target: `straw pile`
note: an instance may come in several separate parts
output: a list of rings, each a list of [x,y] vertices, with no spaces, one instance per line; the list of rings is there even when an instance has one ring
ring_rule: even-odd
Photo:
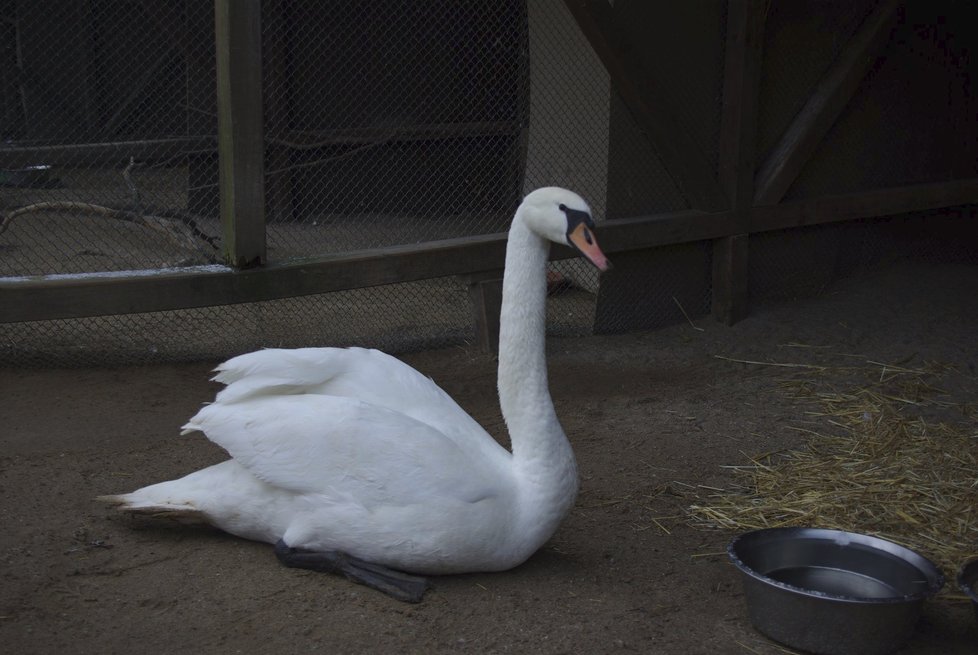
[[[950,582],[963,561],[978,554],[978,426],[974,406],[953,401],[937,386],[951,369],[934,365],[913,369],[868,363],[865,367],[829,370],[825,367],[802,365],[799,377],[784,383],[789,393],[814,409],[807,411],[811,427],[794,428],[804,432],[808,443],[796,450],[761,454],[750,458],[749,464],[726,467],[735,471],[735,487],[709,496],[687,510],[693,525],[742,531],[779,526],[816,526],[871,534],[899,543],[926,555],[941,567]],[[850,382],[872,371],[873,381],[844,392],[836,391],[840,377]],[[953,593],[954,584],[944,588]]]

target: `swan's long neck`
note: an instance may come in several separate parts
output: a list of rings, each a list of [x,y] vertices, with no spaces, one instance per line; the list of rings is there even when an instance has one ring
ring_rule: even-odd
[[[549,242],[529,229],[518,210],[510,230],[506,255],[500,325],[498,387],[501,408],[510,436],[516,475],[520,486],[522,521],[525,538],[538,541],[534,549],[550,536],[573,503],[577,488],[577,472],[572,450],[558,421],[549,392],[545,352],[546,272]]]

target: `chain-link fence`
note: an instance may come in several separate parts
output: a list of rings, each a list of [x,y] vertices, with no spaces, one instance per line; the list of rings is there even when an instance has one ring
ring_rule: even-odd
[[[535,187],[557,183],[586,196],[597,216],[608,220],[689,209],[689,201],[562,0],[339,2],[263,0],[261,10],[266,238],[269,263],[504,231],[522,194]],[[143,0],[0,0],[0,277],[172,268],[221,262],[214,4],[205,0],[161,4]],[[0,363],[7,365],[121,363],[221,357],[264,346],[363,344],[395,351],[465,342],[474,338],[467,279],[443,278],[268,301],[148,313],[0,324]],[[550,333],[575,335],[626,330],[704,315],[710,309],[712,252],[708,241],[619,254],[615,276],[601,280],[587,265],[571,260],[551,264],[555,291],[547,302]],[[727,2],[649,4],[619,0],[613,4],[626,37],[643,46],[633,53],[661,90],[661,102],[714,169],[718,167]],[[815,22],[798,18],[812,7],[774,2],[768,18],[758,120],[758,157],[770,150],[871,8],[872,4],[828,3]],[[942,174],[932,147],[923,165],[905,153],[870,171],[864,158],[905,130],[911,113],[892,107],[887,123],[871,113],[880,98],[900,93],[899,59],[875,70],[824,143],[825,155],[812,161],[789,192],[789,198],[931,180]],[[888,238],[865,222],[752,237],[750,281],[756,301],[797,293],[777,291],[804,261],[838,251],[857,260]],[[928,41],[910,26],[902,38],[920,41],[903,56],[918,57]],[[934,117],[942,110],[935,100],[922,103]],[[876,130],[871,143],[861,136],[868,124]]]
[[[0,198],[6,217],[0,275],[67,273],[153,268],[214,259],[213,239],[219,234],[212,212],[199,211],[192,199],[201,181],[196,171],[212,169],[216,161],[215,131],[210,124],[198,124],[197,117],[208,109],[206,88],[213,95],[213,27],[207,32],[207,18],[213,23],[213,11],[204,2],[165,8],[137,2],[69,3],[44,0],[34,3],[8,1],[0,4],[3,21],[2,135],[3,145]],[[193,50],[200,49],[208,63],[200,73],[209,83],[194,82]]]
[[[556,182],[580,191],[603,216],[607,170],[608,76],[560,1],[468,3],[451,2],[329,3],[266,0],[262,9],[268,261],[503,231],[524,191]],[[183,266],[219,261],[218,180],[213,4],[205,1],[170,4],[103,0],[68,2],[3,2],[5,74],[2,93],[4,155],[0,205],[8,217],[0,248],[0,276],[84,273]],[[218,357],[260,346],[358,343],[398,350],[463,342],[473,337],[466,280],[447,278],[274,301],[129,315],[16,323],[0,326],[5,364],[119,362]],[[551,331],[560,334],[587,334],[593,321],[596,275],[583,266],[557,263],[554,269],[567,283],[549,306]]]

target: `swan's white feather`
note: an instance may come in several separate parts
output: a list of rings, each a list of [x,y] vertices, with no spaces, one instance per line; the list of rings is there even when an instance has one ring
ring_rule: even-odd
[[[224,448],[239,463],[259,479],[271,485],[299,494],[314,494],[328,498],[342,489],[368,508],[384,503],[411,504],[439,497],[472,503],[494,495],[499,471],[493,460],[483,460],[478,449],[465,449],[433,427],[401,413],[352,398],[321,395],[257,395],[242,403],[228,404],[221,401],[205,406],[184,428],[203,431],[210,440]]]
[[[500,446],[433,381],[399,360],[371,349],[306,348],[295,350],[264,350],[237,357],[220,366],[215,379],[229,385],[183,426],[184,432],[200,431],[231,454],[231,460],[174,480],[152,485],[128,494],[104,498],[125,510],[204,520],[241,537],[271,542],[283,537],[290,546],[315,550],[339,550],[368,561],[422,573],[449,573],[474,569],[495,570],[513,567],[532,552],[512,535],[519,508],[511,454]]]
[[[217,395],[217,403],[240,403],[252,397],[295,394],[308,394],[356,398],[371,405],[383,407],[430,425],[455,442],[478,439],[489,452],[487,456],[507,455],[474,419],[432,380],[398,359],[376,349],[338,348],[266,349],[238,356],[220,365],[213,379],[228,386]]]

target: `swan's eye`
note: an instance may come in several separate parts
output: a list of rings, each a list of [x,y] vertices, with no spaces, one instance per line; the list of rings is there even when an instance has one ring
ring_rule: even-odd
[[[559,209],[565,213],[567,220],[568,227],[567,232],[569,234],[579,227],[586,228],[594,228],[593,220],[587,211],[569,208],[564,203],[558,205]],[[588,244],[593,243],[593,238],[589,231],[585,230],[586,234],[582,235],[586,240]]]

